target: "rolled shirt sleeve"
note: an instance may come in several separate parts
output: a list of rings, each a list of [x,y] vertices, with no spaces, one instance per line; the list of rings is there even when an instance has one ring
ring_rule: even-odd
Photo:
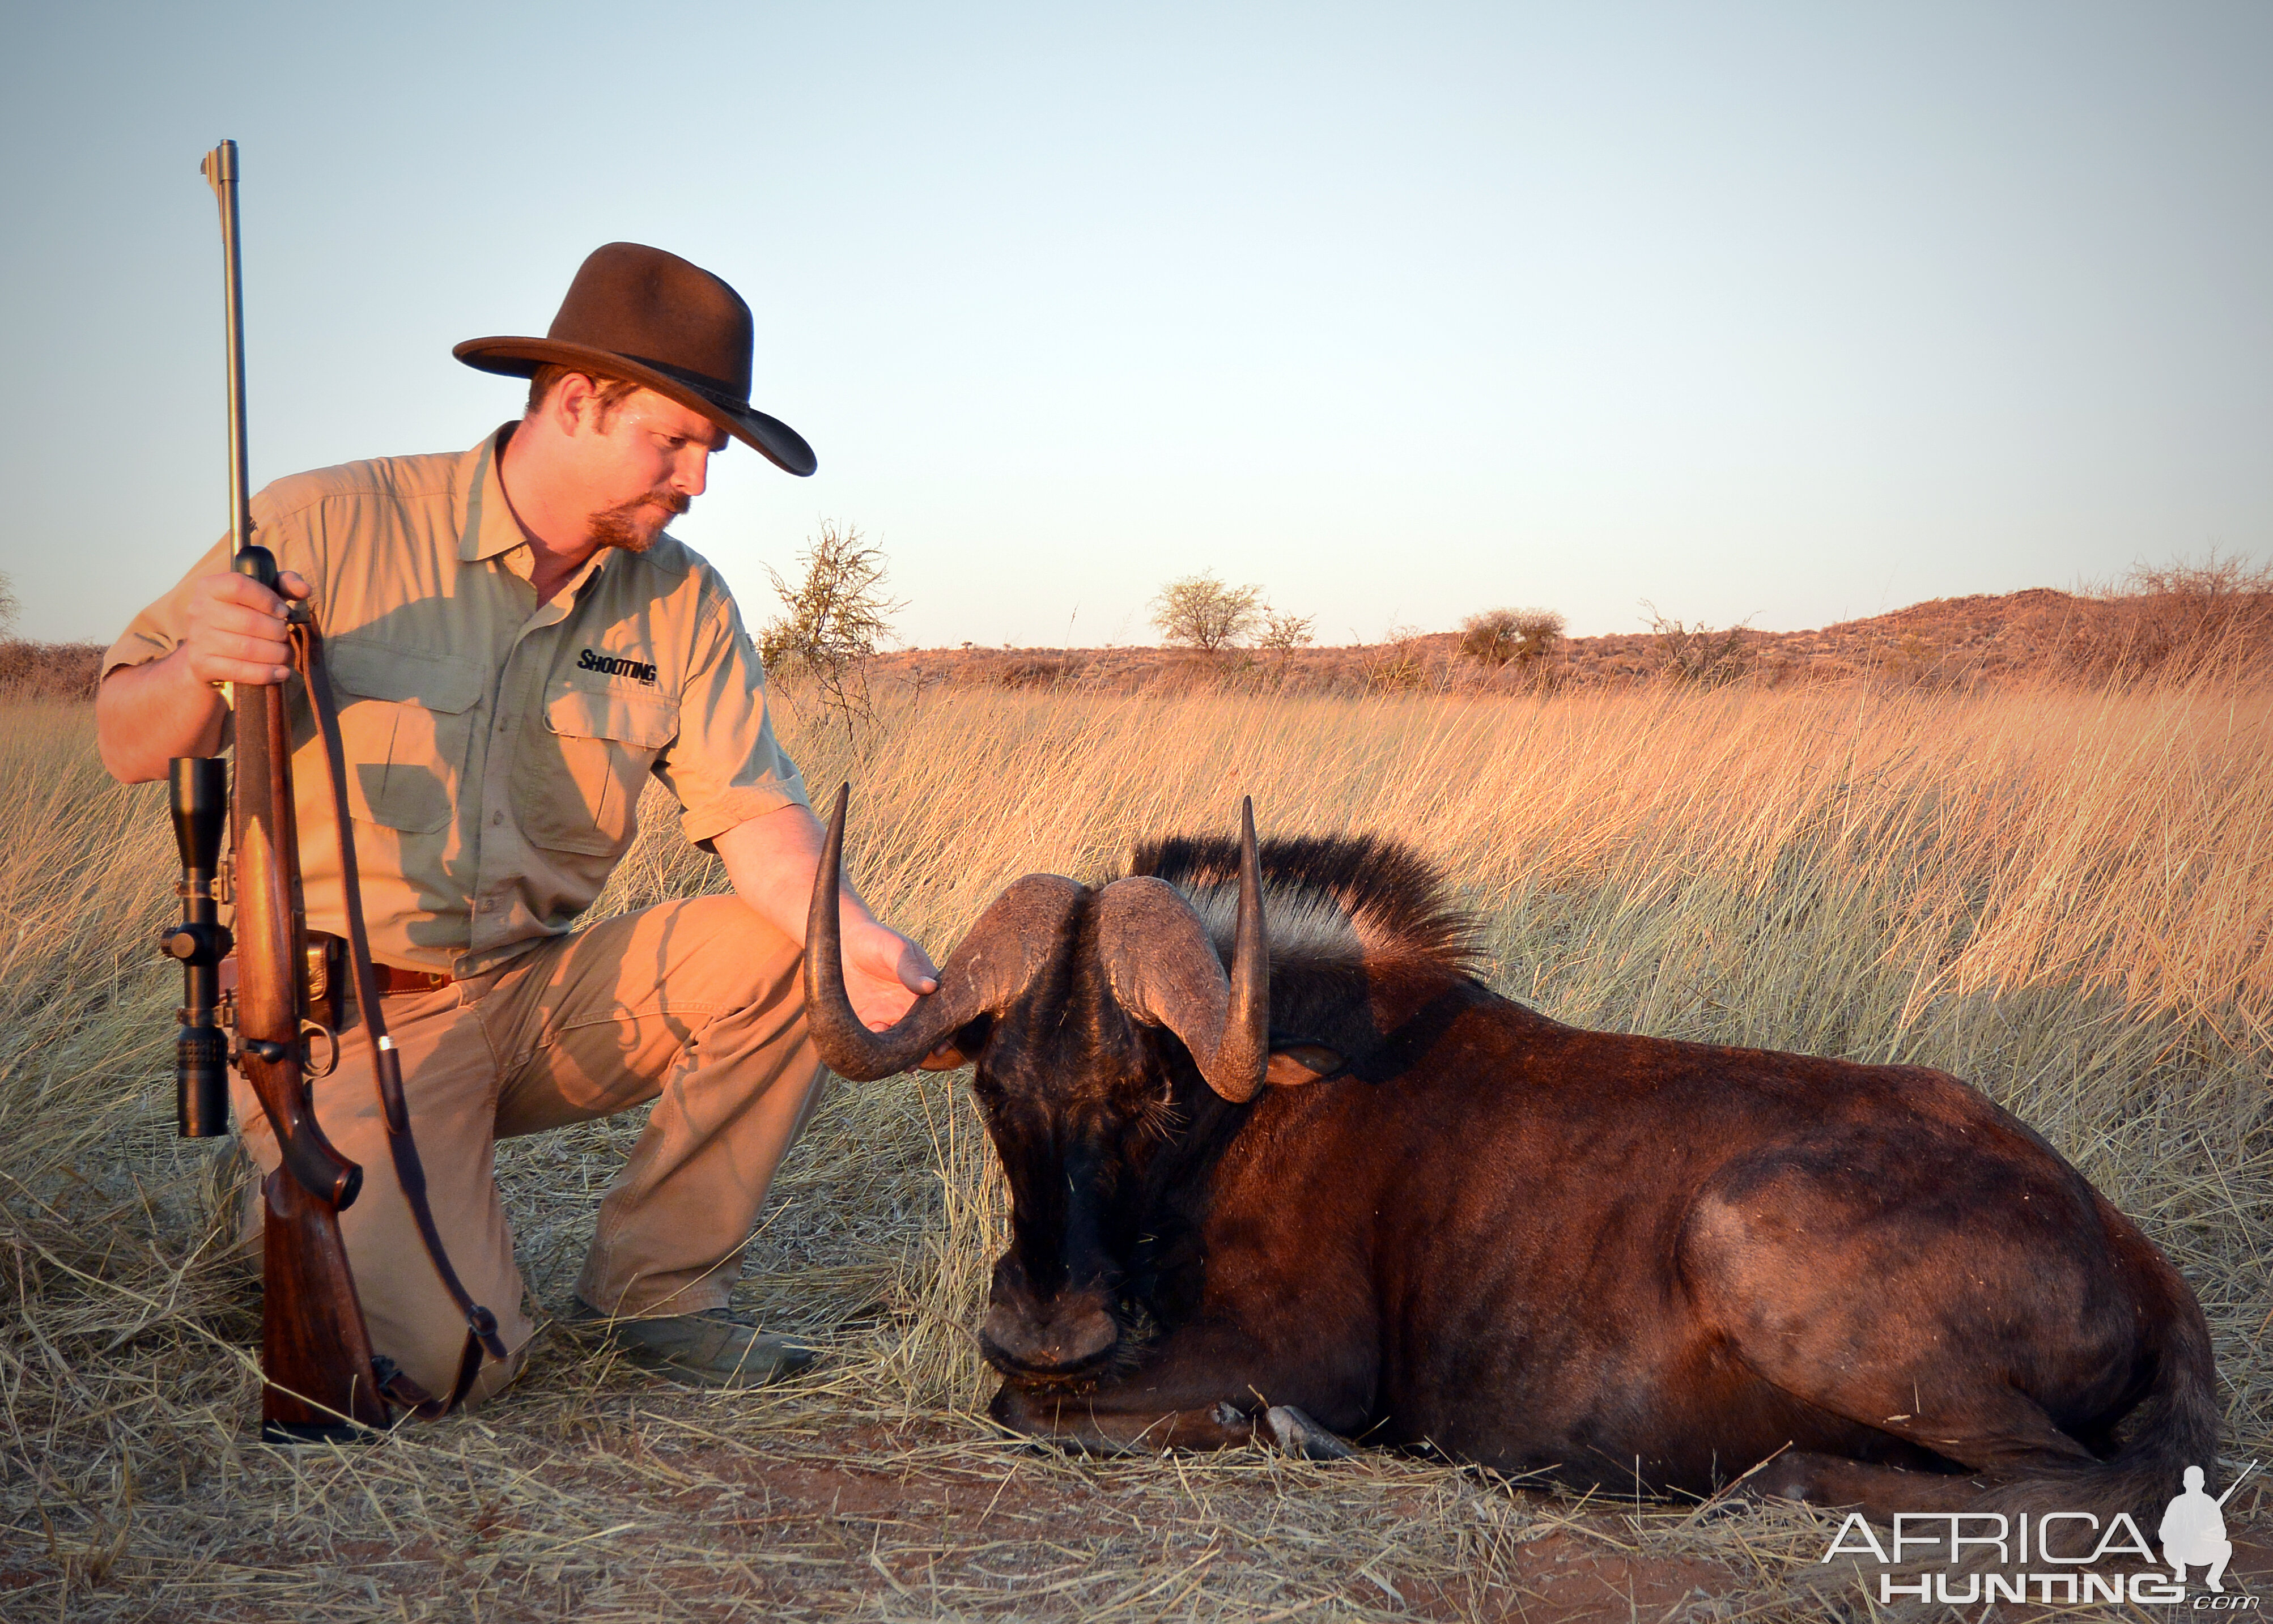
[[[687,839],[709,850],[714,838],[741,823],[790,805],[810,806],[802,775],[779,747],[773,730],[761,661],[731,598],[722,601],[703,628],[680,695],[680,732],[653,769],[682,806],[681,827]]]
[[[186,607],[191,582],[200,577],[227,572],[230,566],[231,548],[229,537],[223,536],[164,595],[138,614],[103,655],[101,676],[106,679],[116,670],[143,664],[164,657],[179,647],[186,633]]]

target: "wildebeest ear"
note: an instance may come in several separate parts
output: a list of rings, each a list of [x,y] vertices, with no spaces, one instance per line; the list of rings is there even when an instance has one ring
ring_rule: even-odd
[[[932,1072],[951,1071],[971,1065],[985,1047],[992,1022],[983,1016],[943,1036],[917,1063],[916,1069]]]
[[[1316,1044],[1301,1043],[1275,1047],[1271,1053],[1266,1072],[1266,1081],[1271,1086],[1291,1087],[1309,1083],[1340,1069],[1345,1062],[1341,1053]]]

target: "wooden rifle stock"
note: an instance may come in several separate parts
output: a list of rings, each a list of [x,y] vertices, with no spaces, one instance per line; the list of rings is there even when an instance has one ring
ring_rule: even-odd
[[[263,1436],[272,1441],[310,1441],[355,1436],[356,1427],[384,1427],[390,1418],[340,1229],[339,1215],[360,1192],[363,1170],[332,1147],[317,1123],[306,1068],[305,1035],[310,1031],[305,917],[301,892],[285,687],[238,688],[233,805],[237,955],[237,1061],[275,1133],[282,1164],[264,1180]],[[275,589],[274,562],[264,547],[242,550],[236,568]]]

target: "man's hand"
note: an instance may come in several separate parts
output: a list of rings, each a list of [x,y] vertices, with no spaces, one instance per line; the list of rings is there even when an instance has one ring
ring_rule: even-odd
[[[806,807],[791,805],[751,819],[716,836],[714,843],[739,896],[793,940],[802,943],[824,838],[821,825]],[[921,947],[878,921],[849,882],[840,884],[840,917],[846,991],[857,1015],[874,1030],[896,1023],[919,996],[937,991],[936,969]]]
[[[245,576],[228,572],[199,577],[189,583],[184,611],[186,632],[176,654],[184,660],[190,675],[203,684],[236,683],[257,685],[281,683],[289,676],[286,599],[303,602],[310,596],[309,584],[295,572],[281,573],[281,596]]]
[[[902,1017],[919,998],[937,991],[936,969],[922,948],[908,938],[873,919],[856,924],[848,917],[844,926],[843,959],[847,995],[858,1016],[872,1029],[883,1030]]]
[[[225,682],[259,686],[281,683],[289,676],[285,598],[306,600],[309,584],[295,572],[280,575],[283,598],[244,576],[222,572],[194,578],[184,587],[183,642],[161,659],[115,670],[102,682],[96,697],[97,744],[105,766],[121,782],[138,782],[163,778],[172,756],[212,756],[219,752],[226,707],[215,685]]]

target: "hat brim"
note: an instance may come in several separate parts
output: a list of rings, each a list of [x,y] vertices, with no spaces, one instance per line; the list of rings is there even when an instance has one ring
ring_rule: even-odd
[[[494,374],[527,378],[544,364],[559,364],[635,382],[698,412],[792,475],[809,476],[818,466],[814,454],[801,435],[779,420],[634,358],[588,346],[547,339],[523,337],[488,337],[467,341],[454,347],[453,355],[469,366]]]

